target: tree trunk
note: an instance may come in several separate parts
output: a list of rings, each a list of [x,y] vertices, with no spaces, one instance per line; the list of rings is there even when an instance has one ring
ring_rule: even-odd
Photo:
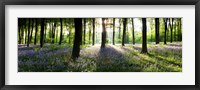
[[[123,33],[122,42],[122,46],[124,46],[126,33],[126,30],[127,18],[124,18],[123,21]]]
[[[172,36],[173,36],[172,32],[173,34],[173,24],[174,18],[170,19],[168,20],[170,20],[169,23],[171,33],[170,38],[170,39],[171,44],[173,40]]]
[[[40,39],[40,47],[43,47],[43,43],[44,33],[44,23],[45,19],[43,17],[41,20],[41,26]]]
[[[88,24],[91,24],[87,26],[90,26],[89,29],[89,45],[91,41],[91,26],[92,26],[91,23]]]
[[[164,36],[164,44],[167,44],[166,38],[167,26],[168,19],[166,18],[164,18],[164,24],[165,28],[163,29],[165,29]]]
[[[102,18],[102,29],[103,27],[102,33],[102,37],[101,48],[105,48],[106,38],[106,29],[105,22],[105,18]]]
[[[72,55],[72,59],[74,60],[79,57],[80,49],[81,42],[80,42],[82,38],[82,19],[80,18],[76,18],[74,19],[75,27],[75,32],[74,41]]]
[[[96,44],[95,43],[95,18],[93,18],[93,32],[92,41],[92,45]]]
[[[134,18],[130,18],[132,19],[132,40],[133,46],[135,44],[135,40],[134,29]]]
[[[179,41],[182,41],[182,32],[181,34],[182,30],[182,26],[181,17],[179,20],[180,24],[179,29]]]
[[[20,36],[21,31],[21,27],[22,23],[21,25],[22,21],[21,23],[20,19],[18,19],[18,34],[19,40],[19,44],[21,44],[21,34]]]
[[[28,38],[27,43],[27,47],[29,47],[30,39],[30,26],[31,22],[30,24],[30,19],[28,19]]]
[[[113,18],[113,45],[115,45],[115,18]]]
[[[44,43],[46,43],[46,32],[47,34],[46,30],[47,32],[46,28],[47,24],[45,19],[44,24]]]
[[[37,38],[38,26],[38,22],[36,18],[36,21],[35,32],[34,44],[35,46],[37,42]]]
[[[121,36],[121,21],[120,23],[121,19],[119,19],[119,37],[118,35],[119,42],[120,44]]]
[[[84,18],[84,37],[83,44],[87,43],[85,42],[86,32],[86,18]]]
[[[34,25],[34,19],[32,19],[32,27],[30,37],[30,43],[32,43],[32,36]]]
[[[62,18],[60,18],[60,22],[61,26],[60,29],[61,27],[60,32],[60,38],[59,45],[61,45],[62,41],[62,28],[63,30],[62,25]]]
[[[176,33],[177,21],[175,21],[174,30],[174,41],[176,41]]]
[[[156,29],[155,34],[156,44],[159,44],[159,18],[155,18],[155,31]]]
[[[143,28],[142,33],[142,49],[141,53],[143,53],[147,54],[148,53],[147,50],[147,39],[146,41],[147,37],[147,29],[146,22],[146,18],[142,18],[142,30]]]
[[[22,27],[21,31],[22,29],[21,33],[22,37],[21,35],[21,42],[23,45],[24,41],[24,25],[22,25]]]

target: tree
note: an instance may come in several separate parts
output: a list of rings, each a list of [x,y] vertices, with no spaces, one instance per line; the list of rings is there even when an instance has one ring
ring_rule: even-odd
[[[133,46],[135,44],[135,40],[134,29],[134,18],[130,18],[132,19],[132,40]]]
[[[127,18],[124,18],[123,21],[123,33],[122,42],[122,46],[124,46],[125,39],[126,33],[126,28],[127,22]]]
[[[53,24],[52,27],[53,25],[52,30],[52,43],[54,43],[55,39],[55,33],[57,22],[55,18],[53,21],[55,23],[51,23]]]
[[[34,19],[30,19],[32,20],[32,27],[30,35],[30,44],[32,41],[32,36],[34,25]]]
[[[82,18],[76,18],[74,19],[75,29],[74,41],[72,55],[72,59],[74,60],[79,57],[80,49],[81,42],[82,36]]]
[[[113,18],[113,45],[115,45],[115,18]]]
[[[172,39],[173,34],[172,36],[173,30],[173,26],[174,18],[170,19],[169,20],[169,24],[171,33],[170,37],[170,41],[172,44],[173,37]]]
[[[106,38],[106,28],[105,23],[106,19],[104,18],[102,18],[102,30],[103,28],[102,33],[102,37],[101,48],[105,48]]]
[[[27,35],[28,38],[27,43],[27,47],[29,47],[30,39],[30,26],[31,22],[30,24],[30,19],[28,19],[28,37]]]
[[[83,40],[84,38],[83,43],[84,45],[85,43],[86,31],[86,18],[84,18],[84,37]]]
[[[91,26],[92,26],[90,22],[89,23],[89,27],[90,25],[89,30],[89,45],[91,41]]]
[[[60,18],[60,27],[61,25],[60,29],[61,27],[60,32],[60,38],[59,45],[61,45],[62,39],[62,35],[63,37],[62,32],[63,28],[62,27],[62,18]]]
[[[146,22],[146,18],[142,18],[142,49],[141,53],[143,53],[147,54],[148,53],[147,50],[147,40],[146,42],[147,38],[147,29]]]
[[[43,41],[44,35],[44,23],[45,19],[43,17],[41,20],[41,26],[40,39],[40,47],[43,47],[43,45],[44,39]]]
[[[93,30],[92,41],[92,45],[94,45],[95,39],[95,18],[93,18]]]
[[[159,18],[155,18],[155,34],[156,44],[159,44]]]
[[[182,41],[182,34],[181,31],[182,33],[182,29],[181,26],[182,28],[181,18],[178,18],[179,22],[179,26],[178,35],[178,41]]]
[[[167,44],[166,37],[168,36],[166,34],[167,30],[167,26],[168,18],[164,18],[164,28],[165,26],[164,31],[165,29],[164,36],[164,44]]]
[[[19,44],[21,44],[21,37],[20,32],[21,34],[21,28],[23,20],[19,19],[18,20],[18,35],[19,39],[18,37],[19,41]]]
[[[176,41],[176,33],[177,25],[177,21],[176,20],[178,19],[175,19],[174,32],[174,41]]]
[[[118,39],[121,40],[121,19],[119,17],[119,34]],[[120,41],[119,40],[119,42],[120,42]]]
[[[38,26],[38,19],[36,19],[35,23],[36,21],[35,30],[35,36],[34,40],[34,44],[35,46],[37,42],[37,38]]]

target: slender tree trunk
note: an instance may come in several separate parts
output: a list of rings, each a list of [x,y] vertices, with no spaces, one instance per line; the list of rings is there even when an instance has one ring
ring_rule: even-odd
[[[143,53],[147,54],[148,53],[147,50],[147,39],[146,41],[147,37],[147,29],[146,22],[146,18],[142,18],[142,30],[143,28],[142,33],[142,49],[141,53]]]
[[[44,35],[44,23],[45,19],[43,17],[41,20],[41,26],[40,39],[40,47],[43,47],[43,45],[44,39],[43,41]]]
[[[86,35],[86,18],[84,18],[84,37],[83,44],[85,44],[86,43],[85,39]]]
[[[47,26],[47,23],[45,19],[44,24],[44,43],[46,43],[46,41],[47,29],[46,30]]]
[[[170,38],[170,39],[171,44],[173,40],[172,36],[173,36],[172,32],[173,34],[173,24],[174,18],[170,19],[169,20],[169,24],[171,33]]]
[[[27,31],[28,32],[27,28],[27,24],[25,24],[25,44],[27,44],[27,39],[28,35]]]
[[[30,37],[30,43],[32,43],[32,36],[34,25],[34,19],[32,19],[32,27]]]
[[[62,29],[63,31],[62,24],[62,18],[60,18],[60,23],[61,25],[60,29],[61,27],[60,32],[60,38],[59,45],[61,45],[62,41]]]
[[[92,27],[91,23],[89,23],[90,25],[89,30],[89,45],[91,41],[91,25]],[[89,25],[88,25],[88,26],[89,26]]]
[[[20,36],[21,30],[21,23],[18,18],[18,34],[19,40],[19,44],[21,44],[21,34]]]
[[[179,20],[180,24],[179,29],[179,41],[182,41],[182,32],[181,34],[182,30],[182,27],[181,29],[182,25],[181,18]]]
[[[134,18],[130,18],[132,19],[132,40],[133,46],[135,44],[135,40],[134,29]]]
[[[155,18],[155,31],[156,29],[155,34],[156,44],[159,44],[159,18]]]
[[[56,22],[54,22],[53,31],[53,35],[52,39],[53,37],[52,43],[56,42],[55,41],[55,37],[56,33],[55,35],[56,31],[55,33],[56,29]]]
[[[102,37],[101,48],[105,48],[106,38],[106,31],[105,20],[107,19],[103,18],[102,19],[102,29],[103,27],[102,33]]]
[[[70,28],[69,29],[69,38],[68,43],[71,44],[71,28],[70,25],[71,27],[72,23],[71,24],[72,20],[73,19],[69,19],[70,21],[71,26],[70,24],[69,26]],[[81,41],[82,41],[82,40],[81,39]]]
[[[120,44],[121,36],[121,19],[119,19],[119,37],[118,35],[119,42]]]
[[[174,30],[174,41],[176,41],[176,33],[177,21],[175,21]]]
[[[22,29],[21,33],[22,37],[21,35],[21,42],[23,45],[24,41],[24,25],[22,25],[22,27],[21,31]]]
[[[165,28],[163,29],[165,29],[164,38],[164,44],[167,44],[166,38],[167,26],[168,19],[166,18],[164,18],[164,24]]]
[[[80,42],[82,38],[82,19],[80,18],[76,18],[74,19],[75,27],[75,32],[74,41],[72,55],[72,59],[74,60],[79,57],[80,49],[81,42]]]
[[[115,45],[115,18],[113,18],[113,45]]]
[[[55,30],[55,35],[56,41],[55,41],[57,44],[58,34],[58,30]]]
[[[122,46],[125,46],[124,42],[125,43],[126,30],[127,18],[124,18],[123,21],[123,33],[122,42]]]
[[[27,47],[29,47],[30,39],[30,26],[31,22],[30,24],[30,19],[28,19],[28,38],[27,43]]]
[[[93,18],[93,32],[92,41],[92,45],[96,44],[95,43],[95,18]]]
[[[38,26],[38,22],[36,18],[36,21],[35,32],[34,44],[35,46],[37,42],[37,38]]]

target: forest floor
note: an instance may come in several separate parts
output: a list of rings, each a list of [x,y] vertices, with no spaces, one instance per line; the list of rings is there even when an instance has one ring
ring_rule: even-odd
[[[182,46],[181,42],[179,43],[174,43],[165,45],[161,44],[157,45],[153,44],[148,44],[148,54],[141,54],[142,45],[140,44],[133,45],[129,44],[127,44],[123,47],[120,45],[106,45],[106,47],[102,49],[101,50],[100,45],[88,46],[81,46],[80,57],[76,59],[76,61],[71,60],[71,58],[72,46],[65,44],[59,45],[55,44],[51,45],[45,45],[42,49],[41,47],[40,49],[38,45],[30,45],[30,47],[26,47],[25,45],[18,45],[18,71],[21,72],[181,72],[182,70]]]

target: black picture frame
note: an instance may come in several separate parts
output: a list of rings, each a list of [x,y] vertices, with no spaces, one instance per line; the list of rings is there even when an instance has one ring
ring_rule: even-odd
[[[198,55],[200,50],[199,51],[200,39],[200,24],[200,0],[0,0],[0,54],[0,86],[1,90],[52,90],[75,90],[79,89],[92,90],[94,89],[99,90],[108,90],[112,89],[119,90],[150,90],[161,90],[159,89],[166,90],[189,90],[200,89],[199,86],[200,81],[199,77],[200,73],[199,69],[200,64],[199,59],[200,55]],[[43,85],[5,85],[5,38],[5,6],[7,5],[195,5],[195,56],[195,85],[104,85],[76,85],[55,85],[57,86]]]

